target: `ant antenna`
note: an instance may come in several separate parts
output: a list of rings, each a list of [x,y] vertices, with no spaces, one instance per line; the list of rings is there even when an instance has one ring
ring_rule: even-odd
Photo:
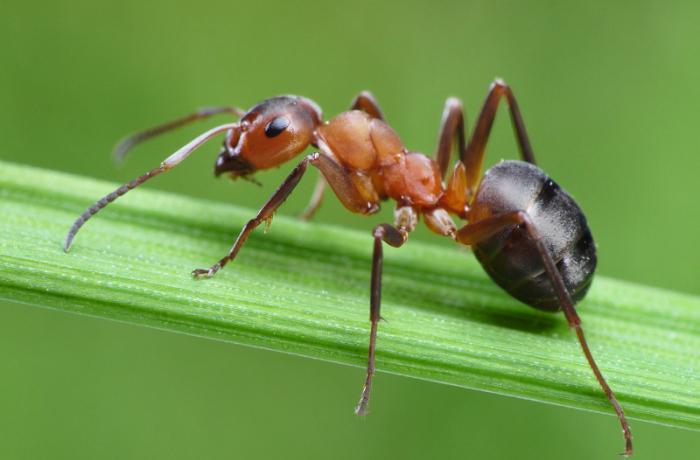
[[[185,116],[130,135],[119,142],[112,152],[114,159],[117,163],[121,163],[128,152],[136,145],[144,141],[162,134],[176,129],[196,121],[206,119],[217,114],[228,113],[241,117],[245,115],[244,111],[236,107],[225,106],[223,107],[210,107],[202,108],[193,113],[189,114]]]
[[[81,227],[96,213],[121,196],[152,178],[175,167],[184,160],[195,150],[207,141],[216,135],[224,131],[236,129],[239,127],[238,123],[230,123],[215,127],[198,136],[168,157],[157,167],[118,188],[105,196],[86,209],[76,220],[71,227],[66,237],[64,245],[64,251],[68,252],[75,236]]]

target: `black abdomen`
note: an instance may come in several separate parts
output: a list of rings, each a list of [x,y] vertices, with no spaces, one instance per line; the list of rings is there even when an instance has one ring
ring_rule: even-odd
[[[527,212],[553,258],[568,290],[575,304],[584,297],[591,283],[596,264],[595,244],[582,211],[570,195],[562,189],[539,168],[531,164],[519,161],[503,161],[487,171],[483,177],[472,204],[472,223],[499,214],[517,211]],[[496,283],[518,300],[536,308],[551,311],[559,310],[560,306],[535,246],[525,228],[512,226],[473,246],[474,253],[485,270]]]

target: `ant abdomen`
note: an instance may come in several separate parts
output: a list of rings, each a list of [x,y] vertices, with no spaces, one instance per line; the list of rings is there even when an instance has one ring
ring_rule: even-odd
[[[520,211],[526,212],[537,229],[544,245],[549,250],[566,287],[575,304],[583,298],[591,284],[597,260],[595,246],[584,215],[572,197],[535,165],[519,161],[503,161],[487,171],[484,175],[472,204],[471,216],[474,223],[494,215]],[[522,225],[512,225],[473,246],[474,254],[491,278],[512,296],[530,306],[547,311],[556,311],[562,308],[530,234]]]

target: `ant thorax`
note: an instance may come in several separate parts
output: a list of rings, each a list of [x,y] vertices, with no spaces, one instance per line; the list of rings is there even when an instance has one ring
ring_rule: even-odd
[[[372,201],[384,198],[390,198],[398,202],[421,208],[434,208],[443,194],[441,176],[436,162],[423,154],[407,150],[394,130],[382,120],[370,117],[365,111],[352,110],[342,113],[317,129],[318,144],[323,153],[332,157],[346,168],[364,195],[372,197]]]

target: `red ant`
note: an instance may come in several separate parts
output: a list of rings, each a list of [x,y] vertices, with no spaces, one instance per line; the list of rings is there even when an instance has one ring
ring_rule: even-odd
[[[562,310],[569,324],[575,331],[586,358],[621,423],[626,444],[624,455],[632,454],[631,433],[622,409],[595,362],[588,346],[574,305],[585,296],[591,283],[596,264],[596,250],[585,216],[573,198],[536,166],[533,153],[517,103],[509,86],[497,79],[491,86],[469,143],[465,138],[465,122],[462,102],[450,97],[444,107],[435,161],[419,152],[408,151],[392,128],[386,123],[374,97],[368,92],[359,93],[349,110],[324,123],[320,108],[311,100],[295,96],[282,96],[265,100],[246,112],[234,107],[209,108],[129,137],[119,144],[115,152],[121,158],[136,144],[154,136],[215,114],[230,113],[240,117],[240,121],[215,127],[197,137],[164,160],[161,165],[110,193],[88,208],[74,223],[67,236],[64,247],[67,252],[79,228],[93,215],[115,199],[148,180],[177,166],[202,144],[219,133],[226,132],[223,148],[215,163],[215,175],[226,173],[233,179],[247,178],[256,171],[273,168],[287,162],[311,146],[318,151],[303,158],[252,219],[246,223],[226,256],[209,268],[193,270],[194,277],[210,277],[235,258],[250,233],[263,222],[268,222],[302,178],[310,164],[322,173],[303,217],[310,218],[320,205],[327,183],[347,210],[358,214],[371,215],[379,210],[381,200],[395,200],[394,225],[386,223],[375,226],[370,295],[370,334],[367,371],[363,390],[355,412],[360,415],[366,414],[375,366],[375,348],[380,309],[383,252],[382,241],[394,247],[401,247],[421,216],[431,231],[469,246],[492,279],[513,297],[532,307],[551,312]],[[523,161],[503,161],[481,174],[484,152],[499,102],[505,96]],[[445,186],[444,181],[455,142],[460,156]],[[458,229],[450,215],[469,222]]]

